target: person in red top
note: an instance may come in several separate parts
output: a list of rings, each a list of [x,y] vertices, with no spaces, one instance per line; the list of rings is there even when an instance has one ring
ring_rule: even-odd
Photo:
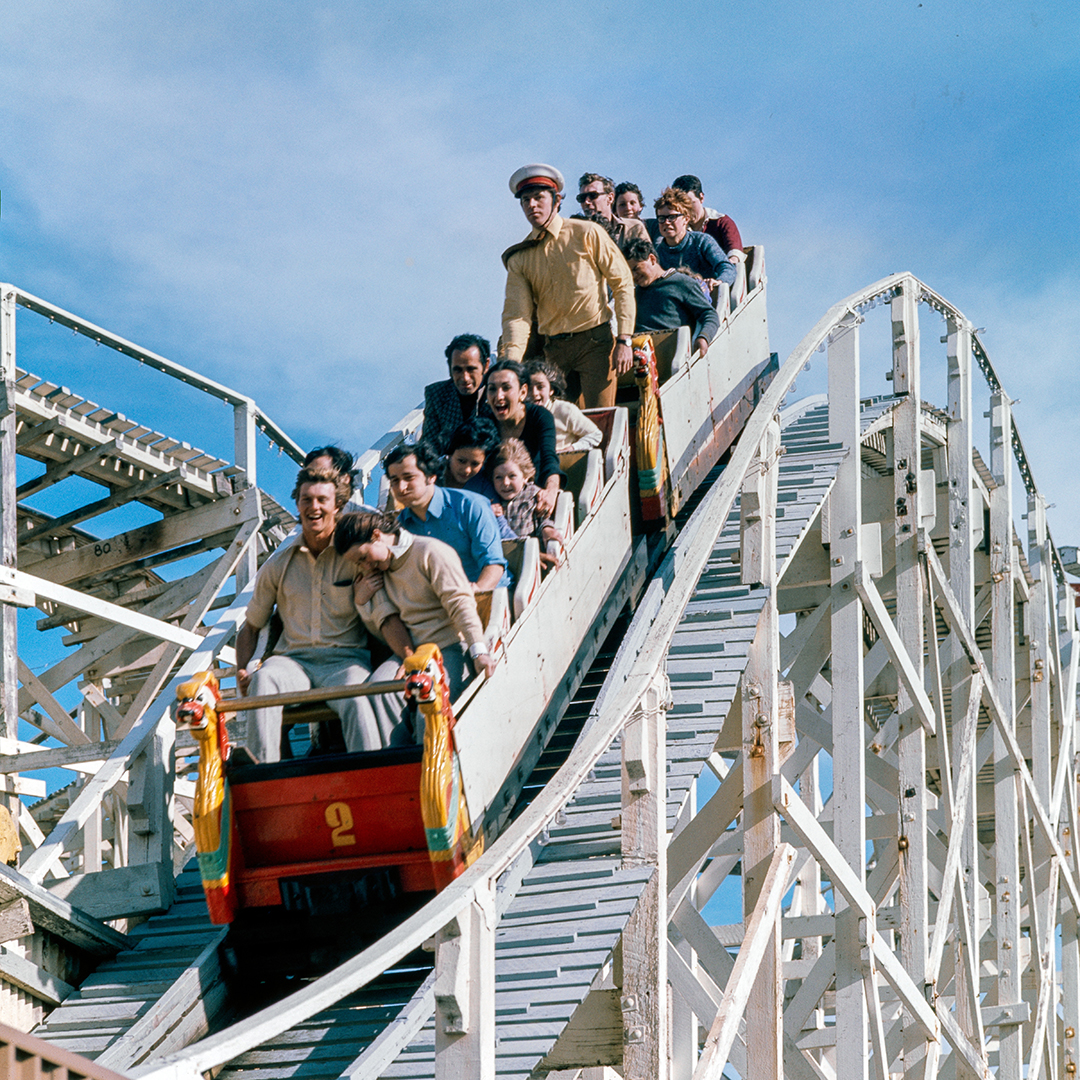
[[[743,246],[739,230],[731,218],[705,206],[700,179],[692,174],[685,174],[673,180],[671,187],[684,192],[690,199],[695,211],[695,219],[688,223],[690,230],[703,232],[715,239],[731,261],[744,258]]]

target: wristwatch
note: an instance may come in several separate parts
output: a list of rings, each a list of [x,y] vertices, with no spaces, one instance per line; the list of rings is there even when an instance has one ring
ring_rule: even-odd
[[[628,346],[632,346],[632,337],[627,335],[621,335],[616,338],[616,344],[623,344]]]

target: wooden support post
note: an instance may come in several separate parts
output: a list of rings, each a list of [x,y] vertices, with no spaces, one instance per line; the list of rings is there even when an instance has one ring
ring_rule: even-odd
[[[949,578],[968,624],[974,631],[975,581],[970,503],[973,491],[971,409],[971,326],[954,320],[948,323],[947,347],[948,361],[948,427],[947,470],[949,485]],[[979,985],[982,887],[977,860],[978,846],[976,801],[977,769],[967,768],[960,758],[960,745],[964,738],[963,709],[970,683],[970,670],[957,635],[951,636],[951,652],[946,661],[951,692],[952,742],[952,763],[957,776],[963,775],[968,788],[966,792],[953,791],[957,801],[966,800],[973,811],[963,818],[960,871],[968,907],[966,918],[973,931],[967,943],[959,932],[953,936],[958,1024],[976,1046],[982,1047],[982,1027],[979,1012],[968,1007],[970,1002],[979,998]],[[958,1080],[963,1080],[973,1074],[961,1063],[957,1066]]]
[[[780,428],[778,416],[770,424],[743,487],[741,505],[743,582],[761,586],[767,593],[741,682],[743,789],[743,918],[747,925],[758,905],[765,877],[780,841],[780,822],[772,804],[772,779],[779,775],[779,628],[776,598],[776,566],[775,533]],[[780,917],[765,937],[763,956],[752,985],[745,1015],[748,1074],[766,1080],[779,1080],[783,1075],[783,1037],[782,1020],[783,990]]]
[[[1015,623],[1012,497],[1011,403],[1003,391],[991,396],[991,470],[996,486],[990,493],[990,550],[992,653],[993,685],[1010,731],[1015,733]],[[994,730],[995,896],[995,936],[997,944],[998,1005],[1018,1005],[1021,1001],[1021,906],[1019,848],[1021,827],[1028,827],[1019,820],[1013,761],[1001,732]],[[998,1027],[998,1076],[1003,1080],[1021,1080],[1023,1072],[1022,1025],[1015,1023]]]
[[[817,860],[811,860],[801,868],[795,889],[802,893],[801,904],[801,915],[810,916],[825,914],[825,906],[821,891],[821,868]],[[819,772],[819,760],[817,755],[799,777],[799,791],[801,798],[815,817],[820,816],[822,809]],[[822,936],[808,936],[802,938],[802,958],[806,961],[816,961],[822,954]],[[819,1003],[814,1007],[812,1020],[804,1022],[803,1027],[820,1028],[824,1026],[824,1011]]]
[[[1061,989],[1063,1021],[1059,1046],[1059,1073],[1067,1078],[1080,1068],[1080,1051],[1078,1047],[1078,1030],[1080,1026],[1080,936],[1077,913],[1071,906],[1061,915],[1062,985]],[[1076,780],[1070,774],[1066,792],[1066,801],[1071,806],[1067,819],[1070,823],[1069,830],[1072,836],[1076,836]],[[1068,1068],[1071,1063],[1073,1069],[1071,1073]]]
[[[832,657],[831,662],[835,843],[860,885],[865,885],[865,835],[866,791],[863,724],[863,610],[855,585],[854,571],[861,560],[861,490],[860,365],[858,316],[851,315],[831,336],[828,351],[829,440],[843,444],[849,451],[840,464],[829,501],[828,534],[832,607],[831,626]],[[868,1019],[864,991],[862,951],[858,912],[841,896],[836,894],[836,1075],[847,1080],[866,1080],[868,1073]]]
[[[436,1015],[435,1080],[495,1080],[495,1004],[494,937],[496,921],[494,893],[486,882],[477,886],[473,901],[437,935],[435,993]]]
[[[670,1080],[691,1080],[696,1063],[698,1044],[698,1029],[699,1019],[688,1005],[684,1005],[674,986],[669,985],[668,1013],[670,1017],[671,1055]],[[686,802],[673,830],[673,839],[680,834],[697,813],[697,781],[691,784]],[[698,966],[694,951],[689,941],[684,937],[673,947],[692,976],[697,976]],[[686,895],[686,902],[698,909],[696,882],[690,885]],[[702,1021],[711,1023],[711,1016],[706,1016]]]
[[[895,500],[896,620],[898,635],[921,686],[923,659],[923,575],[918,555],[919,533],[919,492],[921,441],[919,339],[914,299],[908,290],[893,301],[894,357],[894,390],[906,390],[909,396],[893,410],[894,496]],[[901,678],[898,690],[899,733],[896,746],[898,759],[899,851],[900,950],[903,964],[918,987],[927,984],[928,894],[925,731],[920,723],[911,691]],[[903,1014],[903,1057],[905,1078],[921,1077],[926,1057],[926,1037],[911,1015]],[[934,716],[937,738],[946,738],[943,716]],[[902,319],[896,319],[896,307],[902,307]],[[905,364],[899,362],[899,353],[905,353]]]
[[[1054,584],[1045,514],[1047,501],[1040,493],[1028,496],[1028,562],[1034,582],[1029,605],[1029,634],[1031,749],[1031,774],[1037,796],[1053,820],[1057,817],[1051,803],[1056,739],[1051,697],[1051,652],[1057,641]],[[1053,850],[1047,839],[1037,830],[1032,840],[1032,861],[1027,868],[1029,882],[1033,883],[1031,894],[1043,935],[1036,935],[1033,922],[1031,966],[1037,972],[1053,971],[1056,966],[1054,953],[1044,956],[1045,943],[1039,939],[1057,922],[1056,888],[1052,887],[1053,869]],[[1054,978],[1052,985],[1042,990],[1050,994],[1045,1008],[1054,1025],[1057,1017],[1057,986]],[[1032,1046],[1029,1055],[1029,1069],[1033,1069],[1036,1057],[1042,1057],[1043,1047]],[[1039,1014],[1036,1010],[1036,1031],[1040,1029]],[[1044,995],[1037,992],[1035,1001]]]
[[[173,803],[175,726],[170,717],[161,718],[153,737],[131,766],[127,798],[129,865],[151,864],[158,867],[159,896],[153,898],[144,890],[153,889],[153,884],[143,885],[144,895],[148,900],[156,899],[160,909],[169,908],[174,894],[173,853]]]
[[[628,867],[652,866],[656,868],[622,934],[623,980],[621,1001],[624,1030],[623,1077],[627,1080],[667,1080],[669,1073],[669,1030],[667,970],[666,753],[665,715],[672,699],[666,673],[661,673],[648,688],[638,709],[627,722],[622,736],[622,801],[621,830],[623,863]]]
[[[5,283],[0,288],[0,416],[0,566],[15,570],[17,563],[16,425],[14,380],[16,369],[16,309],[15,290]],[[4,602],[0,607],[0,736],[15,739],[18,734],[18,684],[17,607]],[[11,793],[1,796],[10,810],[17,811],[18,798],[11,777],[0,778],[0,792]]]
[[[254,401],[248,400],[234,407],[234,426],[235,460],[237,466],[244,470],[244,486],[257,488],[257,417]],[[257,547],[249,544],[236,568],[236,590],[238,594],[254,576],[257,570]]]

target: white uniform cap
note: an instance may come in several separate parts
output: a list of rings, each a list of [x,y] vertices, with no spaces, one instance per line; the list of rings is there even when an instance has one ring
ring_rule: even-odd
[[[519,196],[520,191],[526,187],[531,186],[549,187],[562,194],[564,188],[564,179],[560,171],[549,165],[536,163],[526,165],[516,171],[511,177],[509,183],[510,189],[515,198]]]

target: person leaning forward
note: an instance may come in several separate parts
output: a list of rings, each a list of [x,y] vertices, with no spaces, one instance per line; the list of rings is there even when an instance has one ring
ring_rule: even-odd
[[[575,398],[580,408],[609,407],[614,404],[617,376],[628,372],[633,364],[631,344],[635,318],[633,279],[623,256],[606,232],[594,222],[562,218],[558,213],[564,185],[562,173],[548,165],[530,165],[518,170],[510,179],[510,186],[532,228],[526,240],[508,249],[501,257],[507,269],[506,296],[502,319],[502,356],[519,362],[524,354],[534,318],[544,341],[544,357],[566,373],[570,397]],[[611,289],[618,336],[613,340],[610,324],[612,313],[607,288]]]
[[[333,536],[338,516],[352,488],[347,476],[327,470],[305,469],[299,473],[294,493],[302,530],[281,544],[257,572],[252,598],[236,643],[238,686],[242,694],[258,696],[333,686],[363,684],[371,675],[371,659],[366,635],[353,602],[354,567],[334,550]],[[361,696],[327,703],[340,716],[348,750],[372,750],[396,743],[395,730],[400,723],[401,701]],[[247,712],[247,749],[261,762],[280,760],[281,707]],[[275,606],[284,625],[274,653],[254,672],[249,669],[261,628],[268,624]]]

